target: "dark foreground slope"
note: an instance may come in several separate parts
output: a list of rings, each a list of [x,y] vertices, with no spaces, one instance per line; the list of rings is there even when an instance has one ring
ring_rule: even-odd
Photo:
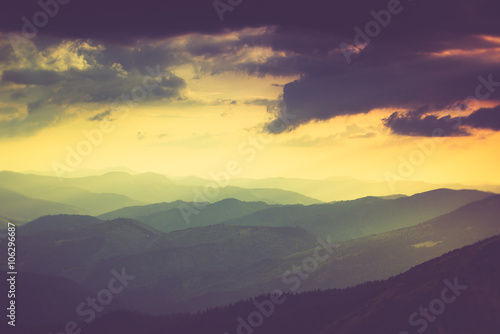
[[[85,333],[100,334],[112,332],[126,334],[146,334],[169,333],[190,334],[195,333],[218,334],[248,333],[269,334],[322,334],[409,333],[446,334],[498,334],[500,329],[500,262],[498,258],[500,251],[500,235],[452,252],[418,266],[405,273],[384,281],[371,282],[349,289],[310,292],[294,295],[284,295],[279,299],[282,304],[271,306],[264,301],[272,299],[269,295],[257,297],[258,303],[267,307],[269,317],[257,315],[258,309],[253,301],[244,301],[231,306],[214,309],[194,316],[176,316],[152,317],[126,312],[110,314],[84,328]],[[428,309],[428,319],[418,313],[420,307]],[[413,325],[407,319],[414,317]],[[259,325],[254,328],[250,324]]]
[[[91,308],[87,303],[87,298],[96,296],[95,292],[84,288],[67,278],[50,276],[31,273],[17,273],[13,289],[7,279],[13,276],[0,270],[1,277],[0,286],[2,293],[0,300],[6,309],[11,299],[15,302],[15,328],[24,328],[25,333],[49,333],[49,329],[57,327],[53,324],[60,324],[59,329],[63,328],[66,323],[73,321],[77,322],[89,317]],[[95,315],[102,315],[114,311],[127,308],[121,301],[118,295],[100,312],[95,312]],[[14,327],[6,325],[7,321],[13,321],[5,316],[11,312],[4,309],[5,313],[0,326],[0,333],[17,333]],[[78,307],[81,313],[85,313],[85,317],[81,317],[77,312]],[[46,331],[41,329],[47,327]]]

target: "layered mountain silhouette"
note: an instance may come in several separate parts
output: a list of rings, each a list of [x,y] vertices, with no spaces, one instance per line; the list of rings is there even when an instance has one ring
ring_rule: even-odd
[[[6,189],[0,188],[0,211],[2,215],[6,219],[14,221],[17,223],[22,223],[45,215],[56,214],[83,214],[85,211],[77,207],[50,201],[32,198],[28,197],[16,192]]]
[[[466,186],[462,184],[435,184],[419,181],[399,180],[394,183],[392,188],[386,181],[373,181],[361,180],[345,176],[335,176],[320,180],[280,177],[260,179],[250,179],[240,178],[232,180],[232,185],[245,188],[254,188],[269,187],[282,189],[300,193],[326,202],[347,200],[360,198],[369,195],[378,197],[391,196],[396,192],[402,194],[412,194],[424,192],[440,188],[445,188],[457,190],[468,188],[473,188],[482,191],[500,193],[500,186],[496,185],[484,185],[480,184],[472,186]],[[206,180],[194,177],[176,179],[178,183],[194,186],[198,186],[207,182]]]
[[[233,180],[229,186],[212,188],[212,196],[206,193],[207,180],[196,178],[172,179],[153,173],[132,175],[126,172],[114,172],[93,176],[67,178],[0,172],[0,248],[7,249],[5,229],[7,222],[17,223],[16,266],[19,279],[19,331],[61,333],[69,321],[75,320],[79,328],[88,333],[120,332],[127,333],[200,332],[229,334],[236,333],[387,333],[494,333],[499,320],[498,289],[491,283],[498,279],[498,260],[486,250],[498,255],[500,228],[500,195],[474,190],[437,189],[413,195],[404,194],[372,196],[336,202],[324,203],[293,191],[307,185],[305,180],[274,179],[267,185],[258,180]],[[89,321],[84,321],[76,308],[107,289],[120,272],[135,278]],[[446,311],[436,311],[443,287],[468,285],[453,303],[445,302]],[[415,311],[432,304],[439,317],[418,314],[409,320]],[[464,319],[470,312],[471,321],[462,324],[453,320],[456,315]],[[0,274],[7,275],[7,265],[1,261]],[[325,185],[341,184],[341,179],[330,179]],[[261,323],[254,311],[264,312]],[[325,188],[323,196],[337,190]]]
[[[423,223],[411,227],[400,229],[377,235],[357,239],[342,243],[337,256],[332,256],[313,278],[303,283],[304,287],[310,289],[322,287],[329,283],[328,277],[336,278],[331,287],[346,287],[369,280],[383,279],[407,270],[413,266],[441,255],[452,250],[465,246],[486,238],[500,234],[500,195],[493,195],[482,200],[468,204],[456,210]]]
[[[123,172],[112,172],[102,175],[77,178],[60,178],[49,176],[31,175],[2,171],[0,175],[0,184],[2,189],[1,197],[12,202],[21,202],[20,195],[35,199],[59,203],[60,207],[52,209],[38,210],[35,201],[26,214],[11,217],[27,220],[34,219],[47,214],[54,214],[75,213],[93,215],[98,215],[128,206],[166,202],[174,202],[180,200],[187,202],[215,202],[228,198],[234,198],[244,201],[261,201],[271,204],[315,204],[321,201],[294,192],[278,189],[263,188],[255,189],[249,189],[230,186],[220,187],[213,181],[208,181],[199,187],[195,187],[178,184],[165,176],[153,173],[148,173],[133,175]],[[212,187],[209,193],[205,190],[205,185]]]
[[[71,216],[45,217],[27,224],[19,229],[24,245],[19,254],[20,270],[70,278],[87,289],[94,290],[105,284],[110,268],[125,268],[143,280],[132,283],[122,296],[124,302],[136,309],[151,313],[162,313],[180,311],[198,311],[270,291],[277,286],[295,291],[346,287],[372,280],[384,279],[452,250],[500,233],[500,195],[493,195],[423,223],[385,233],[342,242],[327,258],[319,263],[314,274],[296,285],[298,273],[289,271],[295,266],[304,267],[304,259],[314,257],[318,245],[327,243],[327,234],[321,240],[303,229],[292,227],[246,226],[221,224],[181,230],[164,234],[143,223],[129,219],[119,219],[104,222],[92,217],[75,218]]]
[[[204,209],[196,209],[201,203],[189,203],[177,202],[125,208],[99,216],[101,219],[126,218],[136,219],[165,232],[191,227],[212,225],[220,223],[245,226],[300,227],[317,236],[331,235],[332,240],[341,241],[385,232],[399,228],[417,224],[451,211],[465,204],[488,197],[492,194],[473,190],[459,190],[439,189],[407,197],[392,198],[387,199],[372,197],[361,198],[357,200],[305,206],[301,205],[279,205],[269,206],[262,203],[252,203],[229,199],[208,205],[204,205]],[[187,221],[184,216],[189,216]]]
[[[167,232],[194,227],[208,226],[222,223],[230,220],[239,218],[277,205],[272,206],[262,202],[245,202],[231,198],[214,203],[189,203],[178,201],[171,203],[162,203],[143,206],[127,207],[98,216],[101,219],[105,220],[119,218],[130,218],[138,220],[163,232]],[[247,224],[250,225],[265,225],[263,224]],[[184,213],[180,210],[184,210]]]
[[[229,223],[241,225],[252,225],[257,221],[264,225],[271,226],[294,226],[301,227],[318,236],[330,235],[333,240],[339,241],[357,238],[368,235],[381,233],[398,228],[414,225],[448,212],[468,203],[485,198],[492,194],[468,190],[459,191],[446,189],[441,189],[406,197],[391,199],[382,199],[374,197],[367,197],[352,201],[347,201],[303,207],[293,206],[271,208],[235,220]]]

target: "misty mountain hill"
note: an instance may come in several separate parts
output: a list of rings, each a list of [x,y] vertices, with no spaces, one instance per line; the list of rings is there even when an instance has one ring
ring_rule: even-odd
[[[43,200],[31,198],[10,190],[0,188],[0,211],[2,215],[19,223],[22,223],[44,215],[57,214],[83,214],[86,212],[83,209],[76,207],[59,203]]]
[[[294,205],[269,208],[246,216],[225,222],[229,224],[243,225],[284,226],[295,226],[303,228],[317,236],[330,235],[333,241],[340,241],[353,239],[373,234],[377,234],[404,227],[415,225],[451,211],[465,204],[482,199],[492,194],[473,190],[459,190],[439,189],[407,197],[392,199],[384,199],[376,197],[366,197],[351,201],[344,201],[332,203],[306,206]]]
[[[378,196],[376,196],[376,197],[384,199],[396,199],[405,197],[409,197],[407,195],[401,194],[394,194],[394,195]]]
[[[83,168],[79,168],[76,170],[70,171],[66,171],[63,176],[66,178],[74,178],[101,175],[112,172],[123,172],[128,173],[133,175],[138,173],[134,170],[124,166],[114,166],[116,167],[101,168],[95,169]],[[49,171],[31,170],[26,170],[21,173],[26,174],[33,174],[45,176],[55,176],[54,170]]]
[[[94,217],[79,215],[51,215],[49,216],[44,216],[36,219],[20,227],[17,232],[20,235],[26,235],[44,232],[58,232],[79,230],[83,228],[91,227],[104,222]]]
[[[303,195],[299,193],[279,189],[269,188],[258,188],[248,189],[232,186],[228,186],[220,189],[220,194],[214,202],[227,198],[234,198],[242,201],[251,202],[257,202],[261,201],[270,204],[297,204],[308,205],[320,203],[322,202],[314,198]]]
[[[44,217],[27,224],[28,231],[24,233],[20,227],[20,233],[23,237],[23,247],[18,250],[18,266],[21,270],[47,274],[59,275],[64,271],[77,266],[90,264],[107,257],[126,255],[144,251],[154,240],[163,234],[142,223],[128,219],[119,219],[100,223],[96,218],[88,216],[80,217],[76,219],[72,216],[53,216],[51,217]],[[41,232],[35,233],[29,232],[37,229]]]
[[[247,188],[255,188],[264,187],[277,188],[297,192],[327,202],[347,200],[355,199],[369,195],[378,197],[389,196],[395,192],[409,195],[428,191],[439,188],[446,188],[458,190],[463,189],[477,189],[482,191],[500,193],[500,186],[496,185],[480,185],[468,186],[461,184],[435,184],[418,181],[409,181],[403,180],[396,183],[392,189],[386,181],[359,180],[352,177],[342,176],[336,176],[320,180],[316,180],[293,178],[278,178],[250,179],[240,178],[232,180],[232,185]],[[178,179],[177,183],[196,185],[208,181],[201,179],[191,178]]]
[[[105,220],[120,217],[132,218],[138,220],[163,232],[169,232],[184,229],[191,227],[198,227],[218,224],[227,220],[238,218],[270,207],[271,206],[263,202],[245,202],[234,199],[225,199],[212,204],[198,203],[196,205],[207,205],[199,211],[194,204],[179,201],[171,203],[162,203],[144,206],[130,207],[124,208],[99,216],[99,218]],[[179,208],[180,205],[194,209],[198,214],[189,215],[189,225],[185,220]]]
[[[33,194],[37,197],[42,197],[57,202],[80,207],[90,214],[97,215],[113,210],[129,206],[145,204],[142,202],[134,200],[124,195],[111,193],[95,193],[73,187],[62,187],[64,188],[48,189],[44,189],[40,194]]]
[[[133,206],[125,207],[96,216],[100,219],[105,220],[109,220],[119,218],[129,218],[133,219],[140,220],[139,217],[146,216],[162,212],[168,211],[174,208],[178,208],[182,204],[193,204],[181,201],[168,202],[170,203],[165,202],[146,205]]]
[[[69,184],[88,191],[101,193],[108,192],[120,193],[127,196],[137,190],[137,193],[133,196],[131,198],[143,197],[148,195],[142,193],[149,185],[153,191],[160,186],[170,187],[174,187],[176,184],[165,176],[153,173],[146,173],[133,175],[123,172],[111,172],[102,175],[68,179],[64,180]],[[147,200],[144,202],[151,202],[153,201]]]
[[[6,171],[0,171],[0,183],[2,186],[2,188],[9,189],[24,194],[44,188],[60,186],[59,183],[60,183],[57,177],[49,176],[43,176],[31,174],[23,174],[14,172]]]
[[[66,179],[65,182],[80,188],[95,192],[109,192],[121,194],[139,201],[152,203],[180,201],[192,202],[195,197],[195,188],[177,184],[165,176],[153,173],[147,173],[132,175],[121,172],[113,172],[102,175],[90,177],[70,179]],[[219,192],[215,197],[207,197],[208,202],[215,202],[227,198],[235,198],[245,201],[262,201],[272,204],[285,204],[296,203],[311,204],[321,202],[317,200],[297,193],[278,189],[248,189],[229,186],[222,188],[218,188]],[[199,187],[195,187],[202,193],[206,183]],[[205,201],[201,199],[198,201]]]
[[[302,205],[270,206],[260,202],[244,202],[233,199],[227,199],[211,204],[189,216],[189,226],[185,221],[178,206],[196,208],[193,203],[176,202],[124,208],[101,215],[99,218],[106,219],[121,217],[136,219],[164,232],[168,232],[192,227],[205,226],[222,223],[226,224],[248,226],[294,226],[303,228],[318,236],[329,235],[337,241],[348,240],[372,234],[382,233],[394,229],[414,225],[448,212],[470,202],[487,197],[492,194],[471,190],[456,190],[440,189],[408,197],[404,196],[391,197],[387,199],[376,197],[367,197],[351,201],[344,201],[332,203],[306,206]]]
[[[32,198],[46,200],[80,208],[80,214],[99,214],[126,206],[143,204],[142,202],[134,200],[123,195],[111,193],[96,193],[75,187],[69,186],[65,178],[61,183],[56,177],[33,175],[27,175],[5,171],[0,173],[0,184],[5,188]],[[31,215],[30,220],[47,214],[45,211],[37,215]],[[50,214],[63,214],[69,212],[63,211],[54,211]]]
[[[401,273],[414,266],[453,250],[496,235],[500,235],[500,195],[494,195],[479,201],[468,204],[454,211],[420,224],[410,227],[392,231],[386,233],[357,239],[342,243],[338,250],[317,272],[315,276],[303,284],[302,289],[324,288],[331,284],[330,287],[343,288],[370,280],[377,280]],[[334,281],[330,282],[330,278],[335,278]]]
[[[320,201],[295,192],[269,188],[249,189],[230,186],[218,189],[218,193],[213,197],[195,196],[199,192],[203,194],[205,183],[199,187],[195,187],[178,184],[165,176],[153,173],[146,173],[133,175],[123,172],[112,172],[102,175],[77,178],[58,178],[54,176],[28,175],[5,171],[0,173],[0,184],[5,188],[35,198],[41,197],[45,199],[49,196],[55,200],[62,200],[66,203],[78,203],[90,213],[97,215],[131,205],[171,202],[181,200],[187,202],[197,201],[204,202],[216,202],[226,198],[236,198],[243,201],[261,201],[271,204],[309,204],[320,203]]]
[[[264,187],[277,188],[300,193],[327,202],[350,199],[354,199],[362,197],[368,194],[375,196],[391,195],[391,191],[386,182],[368,181],[363,181],[355,179],[351,177],[333,177],[321,180],[293,178],[276,177],[274,178],[255,179],[243,178],[239,178],[232,180],[232,185],[245,188],[259,188]],[[177,183],[193,186],[199,186],[205,184],[207,180],[195,177],[187,177],[183,178],[178,178]],[[429,187],[425,188],[419,188],[413,192],[425,191],[436,187],[437,186]],[[404,191],[408,193],[409,188]]]
[[[256,253],[263,251],[258,249],[258,242],[264,243],[275,244],[272,248],[281,254],[291,254],[290,251],[295,249],[295,242],[305,245],[309,245],[315,242],[315,238],[305,231],[301,229],[287,227],[277,228],[273,228],[257,226],[235,226],[222,224],[205,227],[191,228],[167,233],[162,235],[151,244],[151,248],[159,249],[185,247],[224,242],[228,240],[238,239],[235,245],[243,241],[248,242],[253,238],[255,242]],[[279,238],[284,238],[288,240],[280,241]],[[250,248],[250,244],[244,246]],[[247,261],[243,258],[242,261]]]

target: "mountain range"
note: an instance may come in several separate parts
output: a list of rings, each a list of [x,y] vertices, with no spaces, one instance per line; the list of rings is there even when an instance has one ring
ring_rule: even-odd
[[[178,311],[199,311],[209,307],[217,306],[271,291],[273,287],[284,286],[301,291],[315,289],[344,288],[372,280],[385,279],[454,249],[500,234],[500,195],[492,195],[425,222],[379,234],[341,241],[326,259],[317,264],[314,275],[297,285],[297,272],[289,272],[293,266],[305,267],[304,260],[315,257],[318,246],[328,244],[327,249],[332,248],[335,238],[328,235],[318,237],[302,228],[282,226],[248,226],[219,224],[163,233],[142,222],[124,218],[102,221],[93,217],[57,216],[39,218],[19,228],[19,235],[23,237],[23,245],[18,255],[20,270],[48,275],[57,275],[69,278],[92,291],[104,285],[110,268],[125,268],[141,279],[139,283],[132,282],[129,288],[120,296],[133,309],[157,314]]]
[[[459,279],[465,285],[475,287],[458,313],[463,318],[470,312],[474,322],[482,320],[484,327],[473,327],[487,334],[498,324],[498,289],[492,284],[498,277],[498,255],[500,228],[500,196],[491,192],[474,190],[435,189],[414,194],[384,194],[326,203],[291,190],[293,184],[306,185],[305,180],[273,179],[268,188],[258,180],[239,179],[225,187],[207,186],[209,181],[197,178],[169,178],[155,173],[131,174],[124,172],[112,172],[99,175],[68,178],[0,172],[0,230],[9,222],[17,223],[16,269],[19,273],[19,324],[24,332],[60,332],[70,320],[88,333],[101,333],[125,326],[123,333],[193,332],[244,333],[342,333],[391,332],[415,334],[417,326],[429,333],[462,333],[473,328],[453,323],[452,312],[440,314],[439,320],[407,320],[414,310],[433,302],[432,295]],[[110,281],[113,277],[132,278],[88,324],[79,316],[78,306],[111,288]],[[270,313],[263,325],[249,325],[255,321],[247,317],[256,309]],[[338,190],[327,188],[342,184],[341,179],[324,181],[322,199]],[[274,300],[273,312],[261,308],[267,300]],[[7,265],[0,263],[0,272],[6,275]],[[0,245],[4,249],[4,230]],[[477,308],[478,299],[485,305]]]
[[[465,204],[488,197],[492,194],[473,190],[459,190],[439,189],[407,197],[389,198],[367,197],[355,200],[313,205],[270,205],[260,202],[244,202],[233,199],[228,199],[204,206],[201,210],[195,209],[204,203],[186,203],[182,201],[124,208],[98,216],[100,219],[129,218],[138,220],[161,231],[166,232],[183,229],[190,227],[199,227],[223,223],[232,225],[251,226],[265,226],[276,227],[280,226],[297,227],[304,229],[316,236],[330,235],[334,241],[341,241],[389,231],[395,229],[414,225],[451,211]],[[189,214],[189,210],[193,210],[194,214]]]
[[[125,207],[165,202],[172,202],[180,200],[187,202],[215,202],[228,198],[234,198],[244,201],[261,201],[271,204],[303,204],[308,205],[322,202],[298,193],[279,189],[263,188],[248,189],[230,186],[220,187],[212,181],[196,187],[179,184],[160,174],[148,173],[133,175],[123,172],[111,172],[103,175],[74,178],[59,178],[51,176],[29,175],[11,172],[3,171],[0,174],[0,195],[3,203],[16,203],[15,207],[9,210],[9,206],[5,204],[0,207],[7,217],[19,223],[23,223],[48,214],[76,214],[98,215]]]

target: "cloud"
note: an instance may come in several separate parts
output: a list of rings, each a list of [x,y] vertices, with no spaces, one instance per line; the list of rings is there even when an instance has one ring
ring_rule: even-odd
[[[348,138],[356,139],[354,138],[362,139],[366,139],[373,138],[377,136],[377,133],[375,132],[369,132],[365,134],[353,135]]]
[[[19,111],[16,107],[11,106],[8,106],[4,107],[0,107],[0,122],[3,121],[10,121],[19,117],[21,113]]]
[[[367,113],[375,109],[399,109],[414,110],[426,104],[435,109],[445,109],[474,94],[478,75],[486,76],[492,72],[495,82],[500,81],[500,62],[488,63],[472,57],[458,57],[450,59],[415,53],[409,53],[403,49],[386,50],[386,46],[378,45],[367,51],[358,62],[349,65],[333,56],[319,59],[311,58],[301,78],[285,85],[283,92],[283,105],[289,112],[297,116],[286,130],[291,129],[313,120],[326,120],[337,116]]]
[[[368,139],[376,137],[378,134],[374,126],[364,127],[360,126],[355,123],[353,123],[345,126],[345,131],[337,132],[325,137],[313,137],[310,135],[306,135],[299,137],[290,139],[282,143],[283,146],[306,147],[332,146],[338,144],[343,140],[360,139]]]
[[[14,114],[18,112],[17,108],[10,106],[6,107],[1,107],[0,110],[0,114]]]
[[[392,133],[400,135],[412,136],[435,137],[442,137],[465,136],[470,135],[468,131],[462,128],[462,118],[449,116],[438,117],[434,115],[422,115],[421,113],[413,111],[404,113],[395,112],[387,118],[383,119],[383,122],[386,127],[390,128]]]
[[[271,3],[264,0],[254,0],[251,5],[244,4],[225,14],[225,21],[221,23],[212,5],[212,1],[198,0],[183,2],[144,0],[139,3],[111,0],[104,2],[97,0],[75,1],[59,6],[59,12],[47,25],[39,29],[39,33],[70,39],[78,38],[107,40],[116,43],[132,43],[138,40],[157,39],[193,33],[215,34],[228,30],[237,30],[247,27],[270,26],[281,26],[288,29],[297,28],[318,33],[337,32],[347,39],[354,34],[352,29],[355,25],[364,26],[368,19],[370,10],[379,10],[387,7],[387,0],[339,0],[332,3],[321,0],[312,0],[307,3],[297,0],[276,0]],[[385,30],[403,35],[413,33],[407,36],[407,44],[425,34],[431,35],[436,31],[445,31],[453,33],[464,33],[464,22],[467,22],[467,32],[499,33],[497,16],[500,6],[497,1],[485,0],[442,0],[438,2],[403,2],[404,12],[392,20],[399,26]],[[41,9],[36,0],[10,3],[8,11],[2,11],[0,15],[0,31],[20,31],[23,25],[21,18],[26,17],[30,20]],[[424,22],[426,29],[419,29],[421,35],[417,37],[415,27],[421,27]]]
[[[97,114],[92,117],[91,117],[87,120],[92,121],[99,121],[99,122],[103,120],[109,116],[110,116],[112,111],[113,110],[109,109],[105,111]]]
[[[45,86],[55,84],[60,82],[65,79],[56,72],[45,70],[8,70],[3,72],[2,79],[5,82],[9,82],[17,84],[28,85],[38,85]],[[18,94],[21,92],[17,92]]]
[[[453,117],[449,115],[440,117],[432,115],[423,114],[417,111],[403,113],[396,112],[383,120],[384,125],[391,129],[392,133],[400,135],[410,136],[441,137],[466,136],[470,135],[469,129],[487,129],[496,131],[500,131],[500,105],[493,108],[481,108],[464,117]]]
[[[31,97],[43,93],[45,104],[51,104],[64,105],[80,103],[111,102],[122,95],[130,95],[132,90],[143,85],[145,76],[136,70],[125,77],[111,67],[99,69],[94,68],[81,71],[75,70],[60,72],[45,70],[25,70],[5,71],[1,80],[5,82],[29,86],[24,88],[20,88],[13,93],[19,93],[23,90],[29,92]],[[180,96],[182,90],[185,86],[185,81],[181,78],[168,71],[164,71],[165,75],[162,76],[162,82],[148,94],[146,100],[172,99]]]
[[[500,131],[500,106],[497,106],[493,108],[482,108],[477,110],[464,119],[464,124],[474,128],[481,129],[488,129],[496,131]]]
[[[30,43],[24,45],[25,53],[14,55],[6,52],[7,61],[0,70],[1,75],[0,86],[0,99],[9,105],[24,106],[28,113],[28,117],[9,120],[4,117],[0,120],[1,125],[11,124],[12,129],[2,135],[14,134],[25,124],[27,128],[19,133],[27,136],[42,128],[68,119],[67,108],[78,106],[78,113],[84,113],[86,119],[98,121],[111,115],[111,105],[117,98],[124,96],[133,101],[133,93],[140,95],[140,103],[150,103],[155,101],[170,102],[182,99],[182,92],[186,85],[185,81],[167,69],[168,63],[172,58],[167,57],[160,64],[151,63],[146,65],[147,60],[157,58],[158,49],[163,55],[166,51],[162,46],[153,52],[151,48],[145,48],[144,52],[139,48],[113,47],[109,50],[103,45],[87,41],[55,41],[40,39],[46,43],[41,46]],[[97,107],[101,109],[109,105],[106,111],[93,116],[85,115]],[[35,118],[29,115],[39,112],[36,122],[31,123]],[[0,36],[0,45],[6,41],[6,36]],[[152,88],[145,89],[145,84]]]
[[[244,104],[249,105],[264,106],[268,107],[269,106],[274,106],[276,105],[278,101],[276,100],[272,100],[268,99],[258,98],[259,99],[254,99],[245,101]]]
[[[346,130],[345,132],[340,134],[341,137],[351,139],[367,139],[376,137],[378,133],[375,131],[375,127],[372,126],[364,128],[355,123],[346,126]]]
[[[500,2],[488,0],[455,0],[402,2],[403,12],[392,17],[391,22],[356,55],[352,56],[352,63],[348,65],[339,47],[341,42],[354,44],[355,26],[362,28],[373,18],[369,11],[387,9],[387,0],[343,0],[332,2],[313,0],[307,3],[297,0],[255,1],[226,13],[224,23],[220,22],[210,1],[170,2],[147,0],[140,3],[89,0],[61,5],[57,17],[42,29],[17,63],[3,42],[0,46],[0,57],[11,67],[3,68],[4,78],[0,85],[33,84],[26,91],[25,103],[35,110],[43,106],[42,97],[50,97],[48,103],[57,105],[106,102],[134,87],[147,72],[145,67],[160,64],[162,69],[172,69],[183,64],[193,64],[197,77],[228,72],[245,73],[252,76],[295,77],[300,78],[284,85],[281,100],[270,107],[275,118],[263,127],[270,132],[286,132],[314,120],[327,120],[338,116],[368,113],[375,109],[415,110],[423,106],[436,110],[446,109],[474,94],[478,76],[492,74],[496,81],[500,81],[499,42],[500,24],[496,14],[500,9]],[[430,115],[422,116],[400,114],[390,119],[395,132],[427,134],[432,126],[442,126],[448,135],[467,135],[466,130],[446,127],[447,119]],[[22,28],[21,16],[30,17],[40,9],[37,2],[26,3],[13,2],[7,11],[0,13],[0,32],[18,31]],[[151,99],[173,101],[182,98],[183,78],[173,76],[150,95]],[[273,126],[285,112],[295,115],[284,127]]]
[[[41,108],[36,112],[31,113],[21,112],[14,114],[7,119],[0,117],[0,138],[30,136],[44,128],[54,125],[63,111],[61,108],[53,107],[49,108]]]
[[[13,100],[21,99],[26,97],[26,94],[24,92],[20,91],[17,91],[13,93],[10,96],[10,98]]]

